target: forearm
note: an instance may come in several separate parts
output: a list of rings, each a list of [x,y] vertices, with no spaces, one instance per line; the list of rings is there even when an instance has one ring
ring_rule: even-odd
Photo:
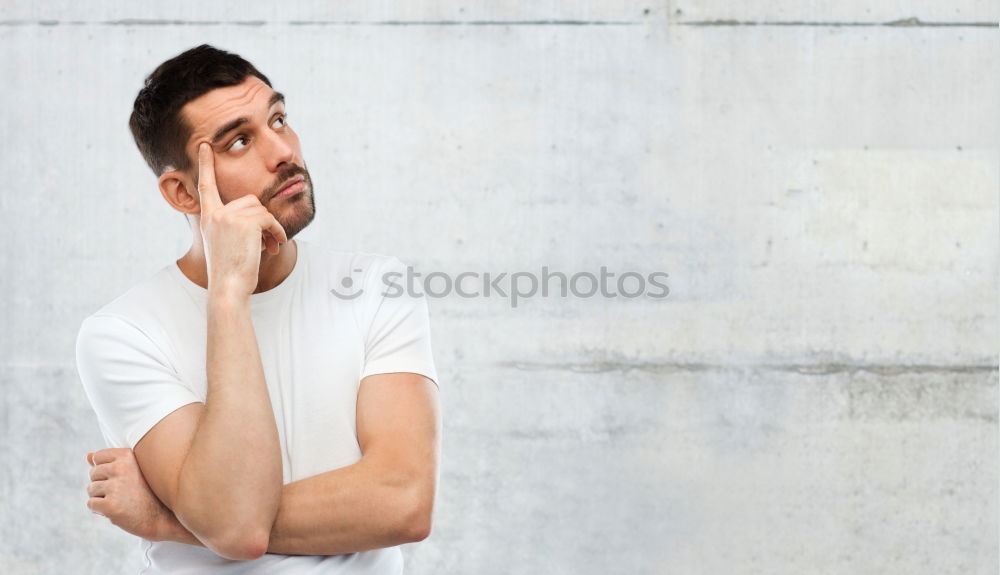
[[[284,489],[278,515],[272,529],[268,552],[299,555],[334,555],[387,547],[415,541],[413,534],[418,523],[415,517],[414,492],[408,481],[402,477],[394,477],[392,470],[377,467],[374,462],[363,459],[357,463],[287,484]]]
[[[357,463],[287,484],[283,487],[280,507],[270,534],[268,553],[295,555],[336,555],[398,545],[419,540],[414,535],[417,524],[410,501],[413,496],[405,481],[392,481],[391,475],[362,460]],[[200,541],[175,520],[164,527],[163,540],[202,546]]]
[[[180,471],[173,509],[180,522],[202,539],[228,541],[258,534],[266,535],[273,523],[280,501],[282,485],[282,460],[276,426],[261,363],[247,296],[232,296],[210,290],[208,304],[206,361],[208,386],[204,412]]]

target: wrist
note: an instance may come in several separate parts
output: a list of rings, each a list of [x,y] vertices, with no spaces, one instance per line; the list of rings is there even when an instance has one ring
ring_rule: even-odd
[[[159,542],[166,541],[179,541],[180,530],[182,527],[173,513],[169,511],[158,515],[153,535],[150,540]]]
[[[210,282],[208,288],[208,296],[209,302],[216,306],[233,307],[238,307],[249,303],[250,293],[235,282],[228,283],[224,282]]]

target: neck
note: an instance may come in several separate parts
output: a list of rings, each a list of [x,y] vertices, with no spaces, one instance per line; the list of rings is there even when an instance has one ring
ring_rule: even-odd
[[[270,290],[277,286],[289,275],[296,264],[297,256],[297,244],[293,238],[281,248],[277,255],[272,255],[265,250],[261,252],[260,265],[258,272],[258,284],[252,293],[256,294]],[[208,281],[207,262],[200,230],[194,229],[192,245],[187,253],[175,262],[188,279],[205,289],[208,289]]]

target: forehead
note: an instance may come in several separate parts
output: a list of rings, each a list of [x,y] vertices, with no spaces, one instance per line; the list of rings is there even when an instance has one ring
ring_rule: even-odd
[[[272,88],[255,76],[250,76],[240,84],[214,89],[184,105],[181,110],[181,115],[191,129],[189,143],[210,139],[216,129],[228,122],[242,116],[252,116],[267,110],[269,101],[274,92]]]

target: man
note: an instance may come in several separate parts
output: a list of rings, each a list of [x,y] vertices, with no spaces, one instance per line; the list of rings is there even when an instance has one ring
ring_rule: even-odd
[[[191,220],[193,239],[190,251],[83,320],[77,341],[77,360],[81,379],[109,447],[86,456],[91,463],[88,508],[141,539],[149,573],[401,573],[403,560],[398,545],[422,540],[429,534],[437,481],[440,420],[426,300],[386,288],[385,279],[406,269],[398,259],[381,255],[331,251],[292,238],[315,217],[313,189],[296,134],[287,121],[284,98],[254,66],[238,56],[203,44],[162,63],[147,79],[135,102],[129,126],[139,149],[156,176],[163,199]]]

